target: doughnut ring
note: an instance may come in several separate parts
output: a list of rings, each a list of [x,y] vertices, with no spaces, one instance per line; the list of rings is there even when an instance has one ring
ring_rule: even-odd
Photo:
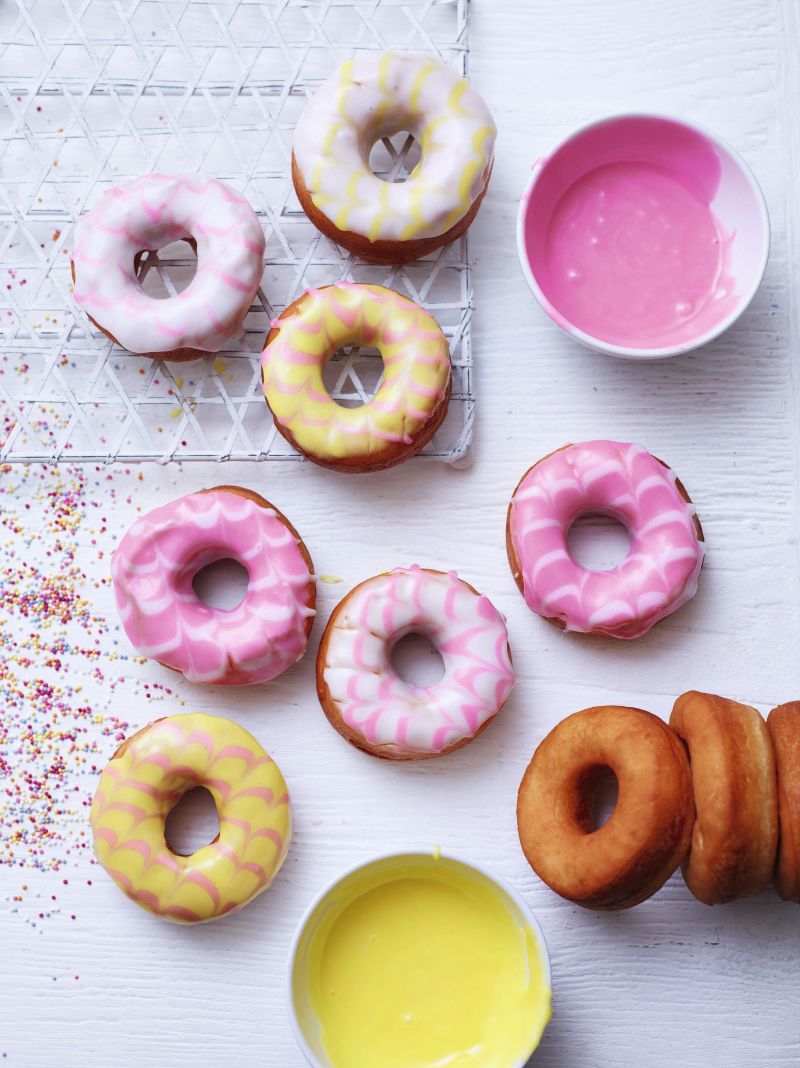
[[[766,723],[773,746],[777,770],[779,837],[777,863],[773,880],[776,891],[783,900],[800,903],[800,702],[795,701],[780,705],[770,712]]]
[[[161,718],[124,741],[102,773],[90,812],[96,858],[124,893],[142,908],[165,919],[184,924],[212,921],[243,907],[269,886],[285,860],[291,836],[291,818],[286,785],[280,770],[251,735],[231,720],[198,713]],[[205,786],[217,805],[220,831],[214,841],[187,857],[172,852],[165,840],[165,819],[186,790]]]
[[[467,744],[488,725],[506,700],[515,682],[505,621],[489,600],[451,572],[447,573],[413,566],[378,575],[356,586],[334,609],[322,638],[317,659],[317,690],[324,712],[335,729],[354,746],[374,756],[395,760],[418,760],[444,755]],[[444,663],[444,677],[427,688],[407,683],[395,673],[390,659],[394,642],[410,633],[425,634],[437,648]]]
[[[683,863],[684,878],[693,895],[706,904],[724,903],[737,898],[758,894],[770,884],[774,871],[778,832],[776,769],[767,725],[755,709],[718,696],[691,691],[677,698],[669,722],[689,752],[696,811],[691,847]]]
[[[182,362],[219,350],[229,341],[242,335],[245,318],[262,278],[265,241],[262,228],[250,204],[229,186],[218,180],[196,175],[168,175],[155,173],[109,190],[95,208],[77,222],[72,260],[75,299],[96,326],[116,343],[133,352]],[[145,293],[135,273],[139,255],[146,250],[157,250],[180,239],[188,239],[197,251],[197,270],[188,287],[174,297],[159,300]]]
[[[261,360],[264,397],[282,436],[315,463],[345,471],[362,472],[388,468],[418,453],[431,439],[446,415],[451,391],[451,366],[447,341],[435,318],[414,302],[383,286],[343,282],[308,291],[273,321]],[[330,396],[322,378],[323,367],[335,352],[348,345],[377,347],[385,364],[381,383],[373,398],[356,409],[340,405]]]
[[[326,236],[370,263],[402,263],[417,259],[456,239],[474,220],[489,181],[497,129],[485,103],[470,84],[436,59],[399,53],[361,55],[341,66],[324,82],[302,112],[293,137],[292,178],[299,201],[310,221]],[[377,141],[405,130],[421,145],[421,159],[405,182],[384,181],[373,172],[369,162],[370,150]]]
[[[506,529],[507,552],[513,576],[529,608],[564,630],[629,639],[638,637],[689,600],[696,591],[705,551],[702,529],[688,494],[671,469],[638,445],[605,441],[592,441],[562,447],[530,468],[517,486],[508,509]],[[607,571],[592,571],[579,565],[568,552],[567,537],[570,527],[581,515],[609,515],[627,527],[631,543],[629,552],[619,565]]]
[[[134,523],[113,553],[111,568],[115,596],[125,632],[137,651],[183,674],[191,681],[205,684],[244,685],[269,681],[290,667],[303,655],[315,613],[315,583],[310,556],[292,524],[267,501],[252,491],[232,486],[221,486],[185,496],[151,511]],[[196,574],[211,562],[233,557],[247,569],[250,580],[243,601],[230,611],[214,608],[200,600],[191,585]]]
[[[586,709],[562,720],[539,745],[522,779],[517,799],[517,823],[522,850],[535,873],[559,895],[582,906],[598,910],[618,910],[634,906],[653,895],[675,871],[688,849],[693,817],[690,768],[684,751],[675,734],[656,716],[636,708],[605,706]],[[609,768],[616,777],[619,787],[617,804],[606,823],[595,830],[594,809],[599,782]]]

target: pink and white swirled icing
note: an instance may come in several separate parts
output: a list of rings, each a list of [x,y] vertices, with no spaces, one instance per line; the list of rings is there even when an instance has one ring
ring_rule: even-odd
[[[170,716],[152,723],[123,746],[102,772],[90,814],[96,858],[128,897],[147,911],[177,923],[207,922],[238,910],[268,887],[285,860],[291,837],[291,815],[287,787],[280,770],[252,735],[229,719],[198,713]],[[187,857],[173,853],[165,839],[165,823],[168,813],[187,790],[200,786],[207,788],[216,803],[219,820],[219,837]]]
[[[244,321],[263,275],[264,234],[251,205],[226,183],[199,175],[171,175],[154,173],[109,190],[94,209],[80,219],[76,226],[73,259],[76,300],[94,321],[132,353],[160,353],[185,348],[214,352],[242,333]],[[173,297],[159,300],[145,293],[135,273],[133,260],[138,252],[158,249],[180,239],[194,239],[197,252],[197,271],[188,287]]]
[[[534,612],[563,624],[567,630],[587,633],[600,632],[620,638],[636,638],[689,600],[696,591],[705,549],[693,505],[681,495],[675,474],[639,445],[606,441],[591,441],[564,447],[533,466],[516,489],[510,506],[509,525],[511,540],[522,576],[525,601]],[[630,550],[620,564],[609,571],[591,571],[575,562],[567,546],[568,529],[579,516],[588,514],[609,515],[624,524],[630,536]]]
[[[303,655],[315,601],[314,581],[294,533],[270,504],[222,487],[181,497],[148,513],[131,526],[114,553],[111,568],[115,595],[125,631],[137,651],[179,671],[193,682],[212,684],[250,684],[268,681],[286,670]],[[191,584],[198,571],[216,560],[233,558],[247,569],[250,579],[244,599],[233,610],[214,609],[199,599]]]
[[[345,724],[372,746],[386,747],[401,753],[436,754],[472,737],[501,708],[516,681],[509,654],[506,621],[490,600],[463,583],[453,571],[446,574],[414,566],[376,576],[356,587],[338,607],[330,623],[322,679]],[[393,670],[390,653],[395,642],[408,633],[422,633],[438,648],[445,669],[442,679],[430,687],[417,686],[404,681]]]

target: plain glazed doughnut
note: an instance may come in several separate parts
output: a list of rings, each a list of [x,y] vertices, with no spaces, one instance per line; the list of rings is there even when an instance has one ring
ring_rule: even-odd
[[[315,463],[347,472],[365,472],[388,468],[416,454],[430,441],[446,415],[451,391],[451,366],[447,340],[435,319],[424,309],[395,291],[376,285],[342,282],[305,293],[274,320],[261,359],[263,389],[266,402],[283,437]],[[323,367],[334,353],[349,344],[377,347],[385,366],[380,384],[373,398],[355,409],[340,405],[331,397],[323,381]]]
[[[343,64],[322,84],[303,111],[293,136],[292,177],[298,199],[311,222],[326,236],[370,263],[401,263],[420,258],[457,238],[473,221],[487,186],[493,161],[496,127],[485,103],[472,86],[435,58],[401,53],[363,54]],[[369,163],[370,149],[379,139],[407,130],[419,144],[422,157],[405,182],[384,181],[373,173]]]
[[[520,785],[517,803],[518,832],[524,854],[536,874],[559,895],[582,906],[600,910],[619,910],[638,904],[656,892],[678,867],[688,847],[693,819],[690,770],[686,755],[677,737],[662,720],[648,712],[630,707],[604,706],[585,709],[565,718],[545,737],[534,754]],[[595,830],[594,807],[598,783],[609,768],[617,778],[619,798],[605,825]]]
[[[230,720],[201,713],[192,713],[161,718],[124,741],[101,774],[90,813],[96,858],[124,893],[142,908],[165,919],[184,924],[212,921],[243,907],[269,886],[285,860],[291,836],[291,817],[286,783],[279,769],[251,734]],[[165,820],[186,790],[204,786],[215,800],[219,819],[219,834],[212,842],[187,857],[173,853],[165,839]]]
[[[717,696],[690,690],[676,700],[669,723],[685,744],[690,757],[696,812],[690,850],[683,863],[684,880],[695,897],[710,905],[760,893],[772,882],[778,834],[775,760],[766,723],[754,708]]]
[[[218,350],[242,334],[245,319],[262,278],[265,241],[262,228],[250,204],[224,182],[198,175],[170,175],[153,173],[109,190],[95,208],[77,222],[72,260],[74,295],[93,323],[118,344],[133,352],[177,361],[193,359]],[[188,287],[175,296],[160,300],[145,293],[135,273],[137,257],[145,250],[156,250],[181,239],[189,240],[197,252],[197,269]]]
[[[646,633],[653,625],[685,604],[696,592],[705,549],[702,530],[690,498],[673,471],[639,445],[609,441],[590,441],[566,446],[550,454],[528,470],[514,492],[507,514],[506,535],[507,552],[513,576],[530,609],[567,631],[632,639]],[[628,529],[631,549],[619,565],[607,571],[592,571],[578,564],[569,553],[567,538],[571,525],[582,515],[608,515],[620,521]]]
[[[505,702],[515,682],[505,621],[490,600],[451,572],[446,573],[414,566],[375,576],[355,587],[333,611],[321,641],[317,661],[317,686],[320,703],[331,724],[352,745],[372,755],[393,760],[417,760],[440,756],[462,747],[483,731]],[[395,673],[390,659],[393,643],[411,632],[426,635],[439,651],[444,664],[444,677],[433,686],[421,687],[406,682]]]
[[[800,902],[800,702],[796,701],[783,704],[773,709],[767,718],[767,726],[773,745],[777,771],[777,782],[779,837],[777,861],[773,882],[778,895],[786,901]]]
[[[113,554],[111,568],[114,591],[123,626],[130,641],[140,653],[184,674],[192,682],[221,685],[244,685],[269,681],[293,665],[304,654],[315,611],[316,588],[310,556],[296,530],[279,511],[257,493],[234,486],[220,486],[179,498],[144,515],[133,524]],[[248,570],[249,582],[243,601],[231,610],[216,609],[200,600],[191,585],[196,574],[212,562],[232,558]]]

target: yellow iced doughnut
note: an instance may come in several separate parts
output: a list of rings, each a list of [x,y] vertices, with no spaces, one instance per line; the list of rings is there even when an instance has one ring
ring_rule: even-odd
[[[291,835],[291,817],[286,784],[280,770],[251,735],[231,720],[200,713],[163,717],[124,741],[101,775],[91,812],[95,856],[121,889],[137,904],[160,917],[179,923],[207,922],[239,909],[268,887],[285,859]],[[216,803],[220,830],[216,839],[189,856],[176,855],[167,845],[164,832],[166,816],[186,791],[198,786],[206,787]]]

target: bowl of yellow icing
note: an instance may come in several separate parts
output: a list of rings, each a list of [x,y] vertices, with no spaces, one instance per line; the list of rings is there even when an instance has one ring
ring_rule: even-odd
[[[488,871],[437,851],[433,854],[411,852],[381,856],[345,873],[317,896],[300,921],[289,956],[290,1012],[296,1038],[311,1066],[322,1068],[522,1068],[537,1047],[551,1014],[551,977],[546,945],[540,928],[525,902],[508,886]]]

